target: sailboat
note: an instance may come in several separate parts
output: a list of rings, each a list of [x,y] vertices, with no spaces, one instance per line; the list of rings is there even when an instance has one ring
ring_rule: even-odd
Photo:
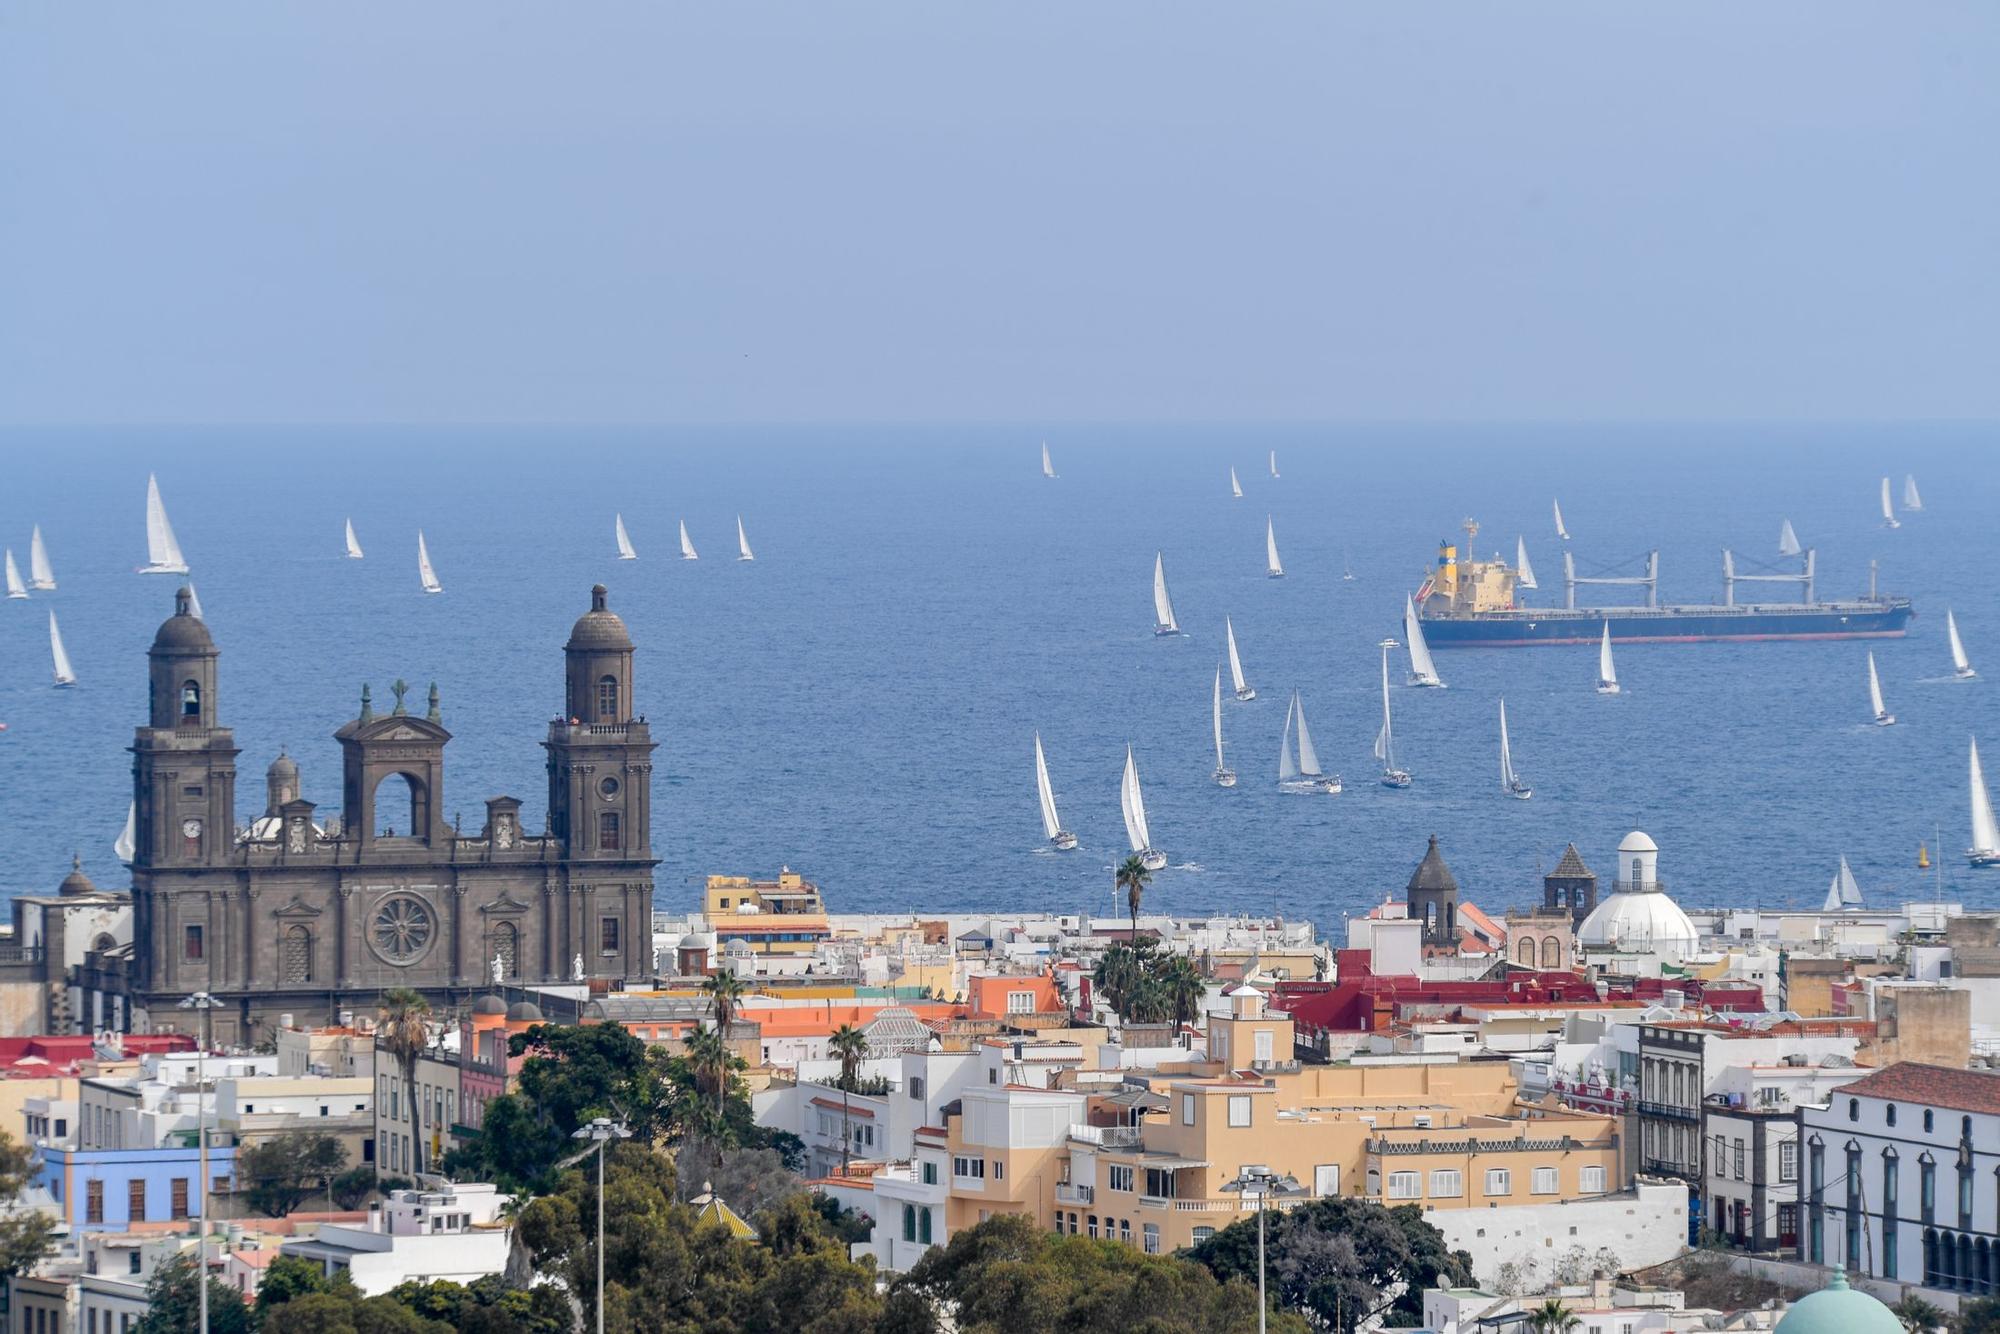
[[[1250,701],[1256,699],[1256,690],[1246,683],[1233,631],[1233,622],[1226,616],[1225,621],[1228,660],[1235,697],[1240,701]]]
[[[1121,781],[1121,805],[1129,843],[1145,868],[1154,871],[1163,869],[1168,864],[1165,854],[1152,848],[1141,789],[1134,756],[1129,743],[1127,757]]]
[[[30,550],[30,575],[31,587],[38,590],[49,591],[55,590],[57,586],[50,561],[39,525],[35,525],[32,531]]]
[[[1620,693],[1620,686],[1617,679],[1613,660],[1608,621],[1604,624],[1600,647],[1600,663],[1598,683],[1596,688],[1598,693],[1607,695]]]
[[[1041,448],[1041,457],[1042,475],[1048,479],[1055,479],[1057,475],[1053,468],[1050,454],[1047,444],[1043,442]]]
[[[1351,561],[1345,548],[1343,550],[1343,581],[1353,581],[1355,577],[1351,569]]]
[[[1524,538],[1517,536],[1517,555],[1516,566],[1518,587],[1526,589],[1537,589],[1538,585],[1526,551]]]
[[[424,593],[429,594],[437,594],[443,591],[430,560],[423,532],[420,529],[418,547],[420,581]]]
[[[739,561],[753,561],[755,558],[747,539],[742,519],[740,514],[737,519],[739,542]]]
[[[139,573],[156,574],[186,574],[188,568],[166,513],[155,475],[149,474],[147,498],[147,520],[148,564],[140,568]]]
[[[1212,715],[1216,760],[1216,767],[1212,777],[1219,787],[1232,787],[1236,785],[1237,775],[1225,765],[1222,731],[1222,697],[1221,668],[1218,664],[1214,680]]]
[[[359,560],[365,556],[358,540],[350,517],[345,522],[345,528],[344,537],[346,558]]]
[[[1280,560],[1275,540],[1274,526],[1270,516],[1267,516],[1267,578],[1283,578],[1285,573]]]
[[[694,560],[699,559],[697,553],[690,539],[684,519],[679,522],[679,535],[681,555],[684,560]]]
[[[1276,480],[1280,475],[1275,462],[1275,452],[1273,449],[1269,455],[1269,475]]]
[[[49,615],[49,626],[55,687],[67,687],[73,685],[77,679],[66,651],[59,630],[55,613],[51,611]]]
[[[1962,680],[1972,680],[1976,675],[1961,641],[1953,612],[1948,607],[1946,623],[1950,650],[1953,662],[1955,677]]]
[[[114,841],[114,853],[120,862],[130,866],[136,856],[136,800],[128,805],[128,814],[123,829]]]
[[[1924,508],[1913,475],[1906,474],[1903,490],[1902,501],[1902,508],[1908,512],[1921,512]]]
[[[1156,618],[1155,631],[1156,636],[1179,635],[1181,631],[1175,618],[1164,573],[1163,553],[1156,553],[1156,562],[1153,585]]]
[[[1282,736],[1279,770],[1279,784],[1282,791],[1301,793],[1323,792],[1332,795],[1342,792],[1342,782],[1338,775],[1329,776],[1322,773],[1316,751],[1310,736],[1300,695],[1293,691]],[[1295,755],[1292,739],[1294,720],[1297,724],[1298,739]]]
[[[1781,522],[1781,530],[1778,547],[1779,555],[1788,557],[1802,555],[1802,547],[1788,518]]]
[[[1514,798],[1525,800],[1532,798],[1532,790],[1515,772],[1512,762],[1504,698],[1499,701],[1500,747],[1500,764],[1503,791]]]
[[[1229,470],[1231,492],[1234,498],[1243,499],[1243,492],[1235,469],[1232,464]]]
[[[1552,500],[1555,529],[1560,540],[1569,542],[1570,536],[1566,530],[1558,500]]]
[[[1900,527],[1899,521],[1895,518],[1891,502],[1890,479],[1885,475],[1880,482],[1880,506],[1885,527],[1895,529]]]
[[[1034,743],[1037,787],[1040,812],[1047,840],[1057,851],[1075,850],[1079,842],[1073,833],[1062,828],[1056,809],[1042,745],[1037,731]]]
[[[635,560],[637,557],[622,519],[622,514],[615,514],[615,538],[618,551],[618,558],[622,560]]]
[[[1393,735],[1388,672],[1388,657],[1390,649],[1399,645],[1392,637],[1382,641],[1381,678],[1383,713],[1383,721],[1375,742],[1374,755],[1384,764],[1380,779],[1382,786],[1399,789],[1411,787],[1412,778],[1409,772],[1396,766],[1393,749]]]
[[[1411,598],[1406,597],[1405,627],[1411,666],[1409,684],[1416,687],[1442,688],[1445,684],[1438,675]]]
[[[1838,869],[1832,880],[1822,907],[1823,912],[1837,912],[1845,908],[1862,906],[1862,896],[1844,854],[1840,856]]]
[[[2000,823],[1996,823],[1995,813],[1984,778],[1975,738],[1969,745],[1969,777],[1972,835],[1972,844],[1966,854],[1971,865],[1978,867],[2000,865]]]
[[[189,597],[189,614],[197,620],[204,619],[198,595],[191,580],[185,584]]]
[[[27,599],[30,595],[23,581],[11,549],[6,549],[4,562],[7,597],[11,599]]]
[[[1886,709],[1872,650],[1867,653],[1868,676],[1871,708],[1874,722],[1879,726],[1893,725],[1896,719]]]

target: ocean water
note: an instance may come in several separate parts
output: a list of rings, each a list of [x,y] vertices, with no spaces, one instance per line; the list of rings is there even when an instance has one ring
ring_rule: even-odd
[[[1117,791],[1126,743],[1136,749],[1157,845],[1171,857],[1147,903],[1184,912],[1284,912],[1328,927],[1400,890],[1435,832],[1468,898],[1493,911],[1538,899],[1538,878],[1571,839],[1607,881],[1618,838],[1641,827],[1660,842],[1662,876],[1687,906],[1816,904],[1844,851],[1872,904],[1935,894],[1915,855],[1942,832],[1942,892],[1972,905],[2000,905],[2000,873],[1967,869],[1966,738],[1978,734],[2000,766],[2000,589],[1993,560],[2000,482],[1990,427],[1059,426],[1046,430],[1060,478],[1038,475],[1039,428],[895,427],[10,431],[0,534],[25,569],[30,525],[43,525],[60,588],[0,608],[0,893],[51,891],[77,849],[100,884],[124,884],[110,849],[128,804],[130,732],[144,714],[145,651],[177,581],[142,575],[145,475],[155,470],[222,656],[220,706],[240,745],[240,818],[262,811],[264,766],[286,747],[324,810],[339,806],[337,727],[355,715],[364,681],[385,708],[392,680],[439,686],[451,743],[441,809],[477,828],[486,796],[514,794],[537,829],[546,807],[540,736],[562,699],[562,642],[599,581],[639,642],[637,699],[654,724],[659,908],[690,910],[706,873],[798,870],[822,883],[835,911],[1112,910],[1112,866],[1124,854]],[[1595,647],[1439,651],[1448,690],[1394,690],[1400,756],[1417,781],[1400,793],[1374,782],[1379,650],[1442,538],[1476,517],[1481,555],[1527,540],[1550,604],[1561,598],[1550,498],[1560,497],[1581,570],[1662,550],[1663,599],[1719,601],[1721,547],[1773,561],[1781,518],[1819,549],[1822,595],[1859,593],[1876,558],[1883,588],[1915,597],[1911,637],[1874,644],[1895,728],[1868,725],[1863,642],[1621,647],[1622,696],[1595,695]],[[1323,762],[1348,780],[1340,797],[1281,795],[1274,778],[1287,696],[1302,690]],[[1214,787],[1207,713],[1229,614],[1258,700],[1224,703],[1235,790]],[[1039,728],[1075,853],[1044,850],[1034,803],[1031,738]],[[1928,507],[1888,532],[1875,512],[1878,478],[1916,473]],[[1503,694],[1530,803],[1498,792],[1495,705]],[[1153,636],[1149,576],[1162,550],[1185,638]],[[1942,622],[1947,604],[1987,680],[1951,682]],[[80,684],[52,690],[45,613],[57,610]],[[446,592],[420,594],[413,548],[424,531]],[[1265,516],[1272,516],[1289,578],[1263,577]],[[641,559],[615,560],[612,515],[621,511]],[[341,557],[342,519],[352,516],[367,558]],[[685,517],[702,559],[678,560],[674,526]],[[733,559],[739,512],[758,559]]]

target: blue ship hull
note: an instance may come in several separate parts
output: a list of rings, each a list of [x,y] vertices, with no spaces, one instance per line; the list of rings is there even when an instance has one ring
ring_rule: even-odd
[[[1792,606],[1621,607],[1571,610],[1533,607],[1463,615],[1422,616],[1423,637],[1431,648],[1585,644],[1598,642],[1608,623],[1612,640],[1622,643],[1737,642],[1904,637],[1914,610],[1906,599],[1877,600]]]

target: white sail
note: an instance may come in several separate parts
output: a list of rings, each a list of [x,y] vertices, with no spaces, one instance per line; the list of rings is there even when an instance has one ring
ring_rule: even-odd
[[[1269,456],[1269,473],[1272,478],[1278,478],[1280,475],[1275,462],[1275,452],[1273,449]]]
[[[141,573],[161,573],[186,574],[188,568],[166,513],[155,475],[149,474],[147,501],[147,517],[148,565],[142,569]]]
[[[345,542],[345,556],[350,559],[362,559],[364,554],[358,540],[350,517],[345,522],[344,538]]]
[[[1782,522],[1778,549],[1781,556],[1797,556],[1802,554],[1802,547],[1789,520],[1785,518]]]
[[[1381,688],[1383,711],[1383,721],[1376,740],[1375,753],[1377,758],[1383,762],[1386,771],[1394,771],[1392,720],[1386,650],[1383,654]]]
[[[1035,738],[1035,759],[1039,806],[1046,837],[1051,840],[1055,839],[1061,828],[1056,809],[1042,745],[1037,731]]]
[[[1872,714],[1878,719],[1886,717],[1887,713],[1875,661],[1871,650],[1867,655],[1869,690]]]
[[[1552,500],[1555,529],[1560,540],[1567,541],[1571,539],[1566,530],[1560,508],[1559,501]]]
[[[1891,528],[1901,527],[1899,522],[1894,516],[1891,500],[1890,479],[1885,475],[1880,482],[1880,505],[1882,515],[1885,525]]]
[[[1247,686],[1233,632],[1233,623],[1227,616],[1225,620],[1227,653],[1233,688],[1237,696],[1243,696]]]
[[[1923,507],[1914,476],[1906,474],[1903,490],[1902,507],[1905,511],[1921,511]]]
[[[1275,541],[1274,525],[1271,518],[1267,515],[1267,575],[1272,578],[1283,577],[1284,573]]]
[[[442,589],[429,557],[423,532],[420,529],[418,547],[420,580],[423,591],[428,594],[441,593]]]
[[[1405,630],[1411,666],[1412,683],[1423,686],[1439,686],[1443,684],[1436,671],[1435,665],[1425,640],[1412,598],[1406,597]]]
[[[1307,778],[1316,778],[1322,776],[1322,770],[1310,735],[1302,699],[1295,691],[1294,702],[1297,718],[1298,760],[1300,772]]]
[[[1950,650],[1956,675],[1969,678],[1975,674],[1961,640],[1952,610],[1948,608],[1946,622]]]
[[[683,560],[693,560],[698,559],[697,552],[690,539],[684,520],[680,520],[679,525],[679,534],[681,553]]]
[[[1600,661],[1599,682],[1601,686],[1618,684],[1612,652],[1608,621],[1604,625],[1600,648]]]
[[[635,560],[637,557],[622,519],[622,514],[615,514],[615,538],[620,560]]]
[[[30,596],[22,579],[11,548],[5,551],[5,577],[8,597],[12,599],[25,599]]]
[[[1163,553],[1156,553],[1156,563],[1153,587],[1156,617],[1156,633],[1173,633],[1179,630],[1172,606],[1164,573]]]
[[[1539,588],[1526,550],[1524,538],[1517,537],[1517,580],[1519,587],[1532,590]]]
[[[1295,691],[1292,700],[1288,702],[1288,709],[1281,738],[1281,748],[1279,764],[1279,780],[1281,784],[1296,781],[1300,775],[1299,767],[1295,761],[1292,743],[1293,722],[1297,704],[1297,694]]]
[[[128,814],[123,829],[114,842],[114,853],[119,861],[128,865],[132,863],[136,854],[136,800],[128,805]]]
[[[739,561],[754,561],[754,555],[748,542],[742,519],[740,514],[737,519],[739,542]]]
[[[1234,498],[1239,499],[1243,498],[1243,492],[1235,469],[1232,465],[1229,471],[1231,491]]]
[[[1221,771],[1225,768],[1222,729],[1222,700],[1221,669],[1218,665],[1214,681],[1212,716],[1217,770]]]
[[[1042,463],[1042,474],[1045,478],[1054,479],[1057,475],[1054,471],[1048,447],[1044,441],[1041,447]]]
[[[1839,867],[1834,883],[1842,906],[1860,906],[1864,901],[1854,876],[1843,854],[1840,858]]]
[[[1500,767],[1503,790],[1510,791],[1516,786],[1517,779],[1512,766],[1504,697],[1499,702],[1500,750]]]
[[[1976,741],[1970,743],[1969,766],[1972,842],[1970,852],[1975,858],[1985,856],[2000,858],[2000,823],[1996,823],[1995,813],[1984,778]]]
[[[185,585],[189,595],[189,611],[191,616],[198,620],[204,619],[200,602],[193,583],[190,579]]]
[[[40,528],[38,524],[32,529],[30,552],[30,579],[32,588],[45,591],[54,590],[57,586]]]
[[[1121,803],[1128,840],[1134,853],[1144,853],[1150,849],[1150,835],[1134,756],[1130,744],[1121,783]]]
[[[49,615],[49,626],[55,686],[67,686],[73,684],[76,678],[60,634],[55,613],[51,611]]]

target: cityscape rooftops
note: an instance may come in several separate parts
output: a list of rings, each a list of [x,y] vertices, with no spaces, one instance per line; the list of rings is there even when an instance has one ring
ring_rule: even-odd
[[[2000,1074],[1913,1062],[1901,1062],[1846,1084],[1840,1090],[1843,1095],[1908,1102],[1991,1115],[2000,1115]]]

